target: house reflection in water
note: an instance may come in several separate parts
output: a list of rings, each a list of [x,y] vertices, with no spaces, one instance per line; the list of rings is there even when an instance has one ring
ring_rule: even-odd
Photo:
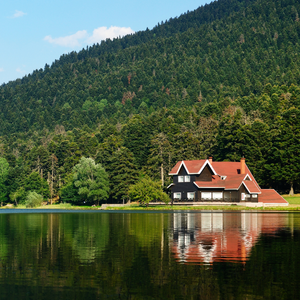
[[[217,213],[203,212],[201,213],[175,213],[173,216],[173,242],[172,251],[178,261],[185,263],[199,263],[210,264],[214,262],[228,261],[237,262],[245,262],[249,257],[251,249],[257,241],[261,233],[274,234],[280,228],[286,225],[288,221],[286,216],[279,214],[249,213]]]

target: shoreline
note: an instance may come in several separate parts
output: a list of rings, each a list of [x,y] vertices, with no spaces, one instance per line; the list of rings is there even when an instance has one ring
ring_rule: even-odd
[[[40,213],[65,212],[94,212],[129,211],[143,212],[160,211],[225,211],[238,211],[269,212],[295,212],[300,211],[300,205],[296,204],[289,204],[288,206],[278,207],[279,206],[273,207],[250,207],[234,205],[230,206],[220,206],[216,205],[202,206],[181,206],[161,205],[141,206],[137,204],[123,205],[118,206],[101,208],[101,206],[97,207],[97,206],[92,207],[88,206],[77,206],[54,204],[55,205],[50,205],[33,208],[27,208],[23,206],[16,207],[6,206],[0,208],[0,213],[16,212],[28,213],[32,212],[36,213],[40,212]]]

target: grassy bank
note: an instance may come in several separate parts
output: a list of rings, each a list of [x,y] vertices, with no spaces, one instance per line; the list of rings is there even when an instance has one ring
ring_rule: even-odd
[[[281,207],[247,207],[235,205],[221,206],[214,205],[200,206],[182,206],[160,205],[152,205],[148,207],[141,206],[137,203],[133,203],[130,205],[122,207],[107,207],[106,210],[135,210],[142,211],[173,210],[209,210],[213,210],[236,211],[245,210],[252,211],[250,210],[261,211],[300,211],[300,194],[295,194],[294,196],[282,195],[284,199],[289,202],[289,206]],[[53,209],[76,210],[100,210],[102,206],[80,206],[72,205],[69,203],[59,203],[61,204],[45,205],[35,208],[38,209]],[[10,205],[2,207],[2,209],[13,208],[26,209],[26,205],[19,205],[16,207]]]
[[[300,205],[300,194],[295,194],[294,196],[284,195],[282,195],[285,200],[289,202],[289,204],[295,204]]]

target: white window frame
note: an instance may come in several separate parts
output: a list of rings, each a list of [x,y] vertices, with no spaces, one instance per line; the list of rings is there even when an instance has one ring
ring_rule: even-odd
[[[184,176],[178,176],[178,183],[180,183],[184,182]]]
[[[189,175],[185,175],[184,178],[184,182],[190,182],[190,176]]]
[[[257,198],[258,196],[258,194],[252,194],[252,198]]]
[[[192,200],[196,199],[195,198],[195,192],[187,192],[187,199]]]
[[[223,192],[213,192],[212,195],[212,199],[214,200],[223,199]]]
[[[207,200],[211,200],[212,198],[212,193],[210,192],[201,192],[201,199]],[[210,195],[208,199],[208,193]]]
[[[176,199],[181,200],[182,196],[181,198],[181,192],[174,192],[173,195],[173,199]]]

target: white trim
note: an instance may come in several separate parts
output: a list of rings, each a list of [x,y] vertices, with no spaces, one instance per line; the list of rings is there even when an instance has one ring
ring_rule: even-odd
[[[190,173],[193,174],[201,174],[201,173],[207,164],[209,164],[210,167],[214,174],[212,175],[218,175],[215,170],[214,170],[212,166],[209,162],[209,160],[206,160],[202,167],[198,173]]]
[[[166,188],[168,189],[172,186],[176,184],[172,183]]]
[[[250,178],[249,174],[246,174],[246,175],[243,180],[243,181],[246,180],[247,176],[251,182],[252,181],[251,176]]]
[[[246,163],[245,162],[245,167],[247,167],[247,168],[254,180],[255,181],[253,181],[259,190],[261,190],[261,189],[257,182],[256,181],[256,180],[252,173],[248,167]]]
[[[212,189],[225,189],[225,187],[201,187],[203,186],[199,187],[196,182],[192,182],[196,185],[197,188]]]
[[[206,160],[201,168],[198,172],[194,173],[190,173],[188,170],[188,169],[185,164],[184,161],[181,161],[181,163],[176,173],[169,173],[169,175],[178,175],[179,172],[182,166],[184,166],[185,169],[187,174],[190,175],[197,175],[201,173],[207,164],[209,164],[210,167],[214,174],[212,175],[218,175],[209,162],[209,160]]]
[[[242,182],[242,183],[245,187],[249,193],[250,194],[261,194],[261,192],[250,192],[250,191],[246,185],[246,183]],[[240,186],[241,186],[241,185],[240,184]],[[239,188],[240,188],[240,187],[239,186]]]
[[[178,175],[179,172],[183,164],[185,168],[187,173],[188,173],[186,166],[184,165],[184,161],[181,161],[181,163],[179,167],[178,168],[177,172],[175,173],[171,173],[170,171],[169,175]]]

